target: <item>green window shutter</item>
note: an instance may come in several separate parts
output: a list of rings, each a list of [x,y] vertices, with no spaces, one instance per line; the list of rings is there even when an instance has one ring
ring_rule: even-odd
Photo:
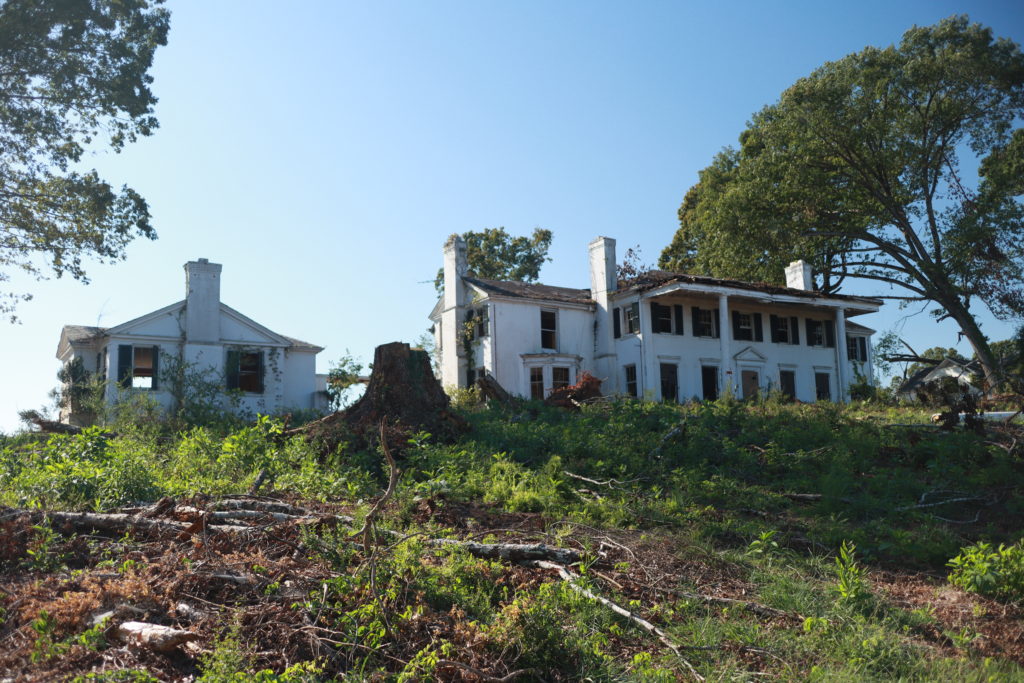
[[[779,317],[771,313],[769,317],[770,323],[770,329],[771,341],[774,343],[779,343],[781,338],[780,330]]]
[[[259,381],[258,388],[258,393],[264,393],[265,377],[265,373],[264,352],[260,351],[258,354],[258,377]]]
[[[658,319],[661,307],[658,303],[652,301],[650,304],[650,322],[651,332],[654,333],[659,332],[658,327]]]
[[[732,323],[732,338],[735,340],[740,340],[740,337],[738,336],[739,330],[739,317],[740,315],[738,311],[732,311],[731,317]]]
[[[155,345],[152,349],[152,359],[153,373],[151,386],[151,390],[155,391],[159,389],[159,365],[160,347]]]
[[[616,307],[612,309],[613,329],[613,334],[614,338],[621,338],[621,330],[620,309]]]
[[[752,320],[754,328],[754,341],[763,342],[763,319],[761,313],[753,313]]]
[[[684,335],[684,325],[683,306],[678,304],[673,304],[673,312],[675,325],[675,329],[674,333],[678,335]]]
[[[799,325],[799,317],[790,317],[790,330],[791,334],[790,343],[798,345],[800,342]]]
[[[715,314],[714,319],[714,338],[720,338],[721,334],[721,320],[720,309],[714,309]]]
[[[836,338],[834,321],[828,320],[830,321],[824,321],[825,331],[826,346],[833,349],[836,345]]]
[[[814,331],[814,322],[810,319],[805,319],[805,325],[806,343],[809,347],[813,345]]]
[[[239,389],[239,383],[240,352],[236,350],[227,350],[225,372],[226,384],[226,388],[230,390]]]
[[[129,344],[122,344],[118,346],[118,363],[117,380],[119,385],[123,388],[130,388],[131,382],[133,367],[133,347]]]

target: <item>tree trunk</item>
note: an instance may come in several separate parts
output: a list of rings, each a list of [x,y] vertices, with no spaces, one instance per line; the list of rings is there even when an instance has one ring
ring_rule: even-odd
[[[987,339],[978,326],[974,317],[963,304],[959,297],[955,296],[936,298],[937,302],[942,305],[950,316],[959,326],[962,333],[973,349],[983,369],[986,388],[989,391],[995,390],[1002,382],[1002,371],[991,350]]]

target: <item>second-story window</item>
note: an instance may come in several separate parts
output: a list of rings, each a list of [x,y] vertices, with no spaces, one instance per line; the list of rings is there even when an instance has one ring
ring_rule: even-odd
[[[696,307],[692,307],[693,331],[693,335],[701,337],[719,338],[719,321],[717,309],[703,309]]]
[[[545,349],[557,349],[557,315],[555,310],[543,310],[540,312],[541,332],[541,347]]]
[[[640,306],[639,302],[635,302],[624,308],[625,322],[626,333],[634,334],[640,332]]]
[[[734,311],[732,312],[733,334],[733,339],[737,340],[754,341],[763,341],[762,317],[760,313],[745,313]]]
[[[799,334],[798,317],[793,317],[770,315],[770,322],[772,341],[776,343],[800,344]]]
[[[835,347],[835,333],[834,322],[830,320],[818,320],[806,319],[807,346]]]

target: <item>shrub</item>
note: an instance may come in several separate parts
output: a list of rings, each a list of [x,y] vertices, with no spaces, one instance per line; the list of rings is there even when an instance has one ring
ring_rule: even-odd
[[[962,549],[961,553],[949,561],[948,566],[954,568],[947,578],[951,583],[967,591],[1006,600],[1024,600],[1024,539],[1012,545],[1008,546],[1001,544],[996,548],[985,542],[980,542]]]

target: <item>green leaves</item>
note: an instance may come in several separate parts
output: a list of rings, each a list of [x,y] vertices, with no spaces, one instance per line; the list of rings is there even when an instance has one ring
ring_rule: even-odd
[[[551,260],[546,256],[554,234],[550,230],[535,228],[530,237],[520,236],[514,237],[508,234],[502,226],[498,228],[487,228],[479,232],[471,231],[461,234],[467,245],[467,259],[470,272],[475,276],[486,279],[532,282],[537,280],[543,263]],[[439,292],[443,291],[443,269],[438,272],[434,286]]]
[[[170,13],[158,6],[162,0],[60,0],[40,4],[31,0],[8,0],[0,5],[0,284],[14,268],[41,279],[49,272],[87,281],[82,258],[114,261],[123,258],[126,244],[137,236],[155,238],[145,200],[126,186],[117,191],[92,171],[75,170],[84,152],[100,142],[119,152],[124,144],[151,134],[158,124],[152,110],[157,100],[149,88],[152,79],[148,74],[156,47],[165,44]],[[17,301],[28,297],[0,293],[0,313],[12,315]]]

